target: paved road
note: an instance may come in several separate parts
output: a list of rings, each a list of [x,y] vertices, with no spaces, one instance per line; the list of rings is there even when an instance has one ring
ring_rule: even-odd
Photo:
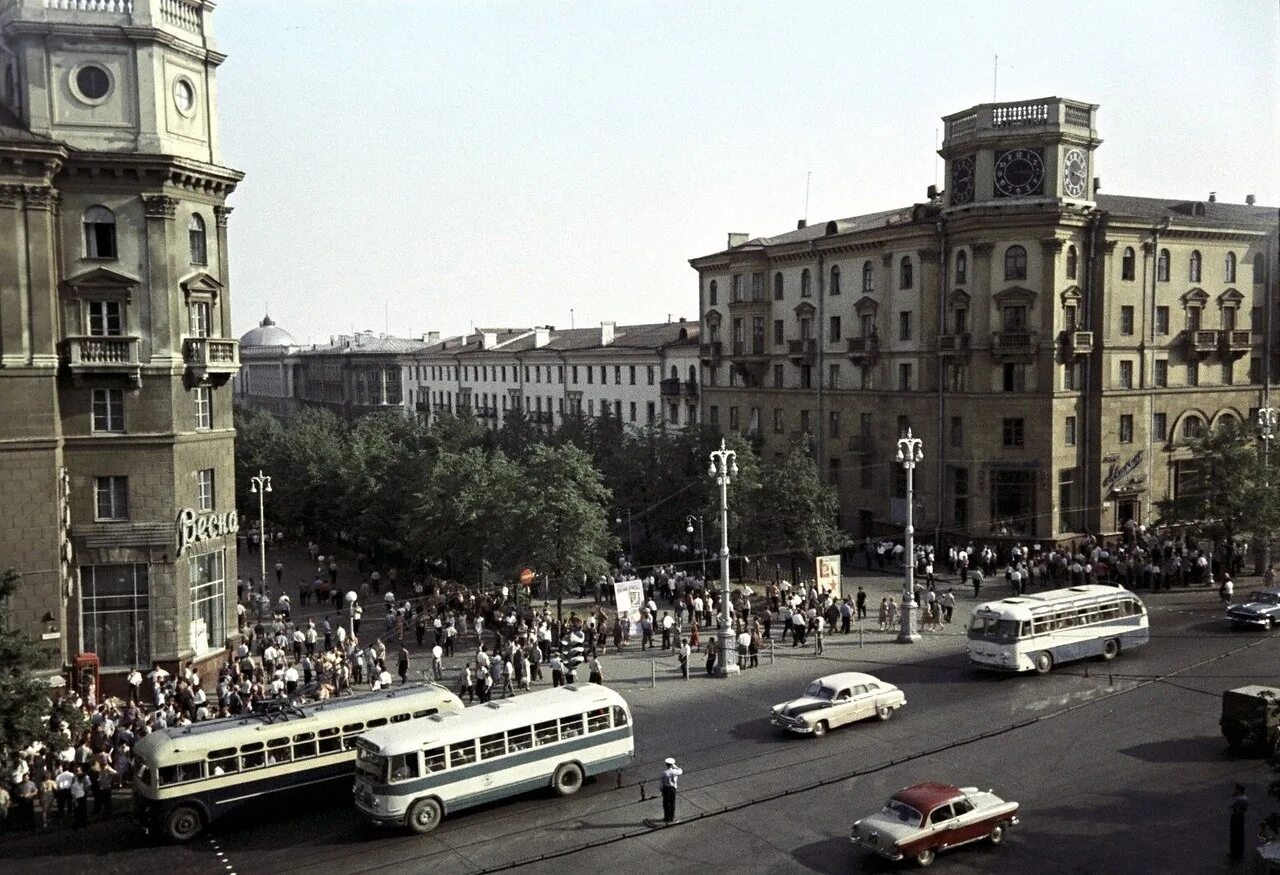
[[[581,871],[748,872],[879,872],[894,868],[852,847],[846,838],[852,819],[876,809],[893,789],[927,778],[990,786],[1023,803],[1023,824],[1000,850],[978,845],[940,857],[935,868],[951,872],[1222,872],[1225,867],[1226,801],[1233,781],[1246,783],[1254,800],[1249,833],[1266,810],[1264,764],[1227,758],[1217,729],[1218,699],[1223,689],[1276,676],[1280,661],[1280,638],[1225,630],[1213,595],[1199,589],[1151,597],[1153,642],[1109,664],[1095,662],[1063,667],[1047,677],[990,677],[969,672],[957,631],[933,635],[908,648],[879,633],[830,639],[824,658],[781,649],[776,662],[728,682],[697,677],[687,682],[664,670],[651,690],[649,654],[610,656],[605,672],[633,705],[637,729],[637,763],[621,779],[597,779],[570,800],[535,794],[450,817],[434,834],[420,837],[366,827],[349,806],[349,790],[286,797],[246,809],[187,847],[151,846],[121,818],[99,822],[81,833],[12,838],[0,845],[0,857],[22,858],[22,871],[55,872],[92,867],[98,871],[299,872],[319,867],[340,872],[417,871],[425,864],[456,874],[509,868],[559,874],[570,864]],[[817,674],[849,668],[870,670],[903,687],[910,703],[888,724],[874,721],[835,731],[822,740],[778,738],[762,719],[770,703],[790,696]],[[671,754],[682,760],[681,824],[653,831],[645,821],[659,816],[655,779],[662,759]]]

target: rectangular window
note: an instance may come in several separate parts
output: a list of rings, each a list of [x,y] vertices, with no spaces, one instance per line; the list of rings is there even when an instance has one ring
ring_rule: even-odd
[[[79,571],[83,633],[85,650],[96,654],[103,667],[130,667],[148,665],[151,658],[149,640],[149,589],[148,566],[144,564],[80,566]]]
[[[743,274],[736,274],[732,276],[731,293],[731,302],[741,302],[743,299]]]
[[[873,471],[872,462],[864,458],[860,463],[859,468],[859,487],[865,489],[870,489],[873,485]]]
[[[215,472],[213,468],[197,470],[197,500],[198,508],[202,511],[214,511],[216,502],[214,476]]]
[[[620,365],[614,367],[614,377],[615,385],[622,385],[622,369]]]
[[[92,394],[92,430],[97,433],[121,433],[125,431],[124,407],[124,391],[120,389],[93,389]]]
[[[837,411],[829,411],[829,436],[833,438],[840,438],[840,413]]]
[[[637,385],[637,369],[635,365],[629,365],[629,381],[630,385]]]
[[[729,429],[736,432],[740,427],[739,412],[739,408],[736,406],[729,406]]]
[[[1199,363],[1196,361],[1190,361],[1187,365],[1187,386],[1194,387],[1199,385]]]
[[[800,411],[800,429],[802,433],[807,434],[811,433],[811,410],[805,409]]]
[[[835,486],[839,486],[840,464],[840,459],[833,457],[828,460],[828,485]]]
[[[87,303],[88,323],[88,333],[92,336],[123,336],[123,327],[122,308],[120,303],[115,301],[91,301]]]
[[[1234,360],[1226,360],[1222,362],[1222,381],[1223,385],[1234,385]]]
[[[1059,476],[1059,527],[1061,531],[1072,531],[1075,527],[1074,492],[1075,468],[1061,470]]]
[[[909,363],[899,363],[899,391],[910,391],[912,387],[912,365]]]
[[[1018,363],[1005,363],[1003,367],[1002,382],[1003,391],[1010,392],[1018,392],[1025,391],[1026,385],[1026,365]]]
[[[125,520],[129,519],[128,486],[128,476],[106,476],[96,478],[95,489],[96,519],[102,521]]]
[[[212,428],[212,389],[208,387],[196,387],[193,391],[195,426],[197,430],[206,430]]]
[[[577,365],[573,365],[571,368],[571,382],[575,385],[579,383],[579,371]]]
[[[637,421],[637,402],[631,401],[629,404],[629,420],[633,423]]]
[[[1133,388],[1133,361],[1123,360],[1119,362],[1119,386],[1126,389]]]
[[[1072,361],[1063,366],[1063,389],[1069,391],[1075,391],[1080,388],[1079,373],[1079,362]]]
[[[800,387],[806,389],[812,388],[812,366],[806,364],[800,366],[799,372],[800,376]]]
[[[1134,332],[1134,307],[1130,305],[1125,305],[1120,307],[1120,334],[1124,336],[1131,336]]]
[[[224,550],[216,550],[212,552],[190,557],[190,598],[191,610],[190,633],[191,647],[200,655],[222,648],[226,645],[226,631],[225,620],[227,613]]]
[[[555,719],[538,723],[534,725],[534,732],[535,744],[539,746],[556,743],[559,739],[559,732],[558,723]]]
[[[773,428],[775,433],[784,433],[784,411],[778,407],[773,410]]]
[[[764,300],[764,278],[765,276],[763,272],[756,272],[752,274],[752,282],[751,299],[754,301],[760,301]]]
[[[482,736],[479,740],[479,756],[481,760],[491,759],[503,756],[507,753],[506,744],[506,734],[502,732]]]
[[[593,733],[603,731],[610,728],[610,719],[609,710],[607,707],[592,710],[587,713],[587,729],[588,733]]]
[[[828,388],[833,389],[838,389],[840,385],[840,368],[839,364],[830,364],[828,374]]]
[[[953,447],[961,447],[963,444],[963,418],[958,416],[951,417],[950,444]]]
[[[784,388],[784,366],[779,363],[773,365],[773,386],[776,388]]]
[[[1003,445],[1006,447],[1022,447],[1024,444],[1024,421],[1020,418],[1004,418],[1002,421],[1002,429]]]
[[[1154,412],[1152,419],[1152,439],[1156,441],[1166,441],[1168,436],[1167,427],[1167,414],[1164,412]]]
[[[194,302],[189,305],[189,323],[190,333],[192,337],[206,338],[212,336],[212,305],[207,302]]]
[[[720,423],[719,410],[718,405],[709,405],[708,410],[708,414],[709,424],[714,428],[718,428]],[[653,414],[653,402],[649,402],[649,421],[652,422]]]
[[[476,744],[475,739],[452,744],[448,746],[450,768],[456,768],[476,762]]]
[[[828,342],[839,342],[841,339],[841,316],[831,316],[829,319],[829,333]]]
[[[774,320],[773,327],[773,341],[775,345],[782,345],[785,343],[784,322],[783,320]]]
[[[600,370],[600,377],[601,385],[605,385],[608,383],[607,372],[607,366],[601,365]]]
[[[655,382],[655,373],[654,366],[650,365],[647,368],[647,381],[648,385],[652,386]]]
[[[533,745],[532,727],[525,726],[517,729],[509,730],[507,734],[507,742],[509,752],[514,753],[521,751],[532,749]]]
[[[1133,430],[1134,421],[1132,414],[1122,414],[1119,418],[1119,441],[1122,443],[1132,443],[1134,439]]]
[[[1064,443],[1068,446],[1075,446],[1077,441],[1077,420],[1075,416],[1069,416],[1065,418],[1064,431]]]
[[[899,339],[903,341],[907,341],[911,339],[912,327],[912,311],[901,311],[899,314]]]
[[[1164,336],[1169,334],[1169,306],[1157,306],[1155,312],[1155,334],[1159,336]]]
[[[1159,359],[1154,361],[1154,368],[1153,379],[1155,387],[1168,387],[1168,359]]]

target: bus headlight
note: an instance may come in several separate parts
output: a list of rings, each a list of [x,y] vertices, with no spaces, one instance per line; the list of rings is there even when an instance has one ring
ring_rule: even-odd
[[[1000,659],[1001,657],[1001,661],[1007,663],[1009,660],[1009,655],[1006,653],[1002,653]]]

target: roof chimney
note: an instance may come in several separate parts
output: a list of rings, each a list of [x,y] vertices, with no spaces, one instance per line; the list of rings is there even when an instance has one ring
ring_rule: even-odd
[[[727,248],[734,248],[745,244],[749,238],[748,234],[744,232],[728,232],[728,244]]]
[[[534,348],[541,348],[546,346],[550,339],[550,327],[535,327],[534,332]]]
[[[801,230],[805,229],[807,225],[807,221],[804,219],[799,219],[797,222],[797,230]]]
[[[495,347],[497,343],[497,336],[496,332],[480,332],[480,345],[482,349],[491,349]]]
[[[422,338],[422,342],[429,344],[437,344],[440,340],[440,331],[431,331],[424,334]]]
[[[938,190],[936,185],[929,185],[926,192],[927,198],[931,201],[935,200],[938,196]]]
[[[616,326],[616,321],[600,322],[600,345],[607,346],[613,343]]]
[[[1208,198],[1208,202],[1212,203],[1216,203],[1216,191],[1210,191]]]
[[[1095,193],[1101,190],[1101,177],[1093,177],[1093,189]]]
[[[1254,194],[1247,194],[1245,201],[1246,205],[1252,206],[1256,204],[1256,199]]]

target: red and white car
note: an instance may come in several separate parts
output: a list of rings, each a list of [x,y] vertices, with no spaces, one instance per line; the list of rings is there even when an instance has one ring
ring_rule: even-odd
[[[990,791],[982,791],[975,787],[960,788],[944,783],[926,782],[900,790],[891,797],[881,811],[854,823],[851,840],[893,860],[912,859],[921,867],[930,865],[938,851],[985,839],[997,846],[1003,842],[1009,828],[1018,824],[1018,803],[1003,800]]]

